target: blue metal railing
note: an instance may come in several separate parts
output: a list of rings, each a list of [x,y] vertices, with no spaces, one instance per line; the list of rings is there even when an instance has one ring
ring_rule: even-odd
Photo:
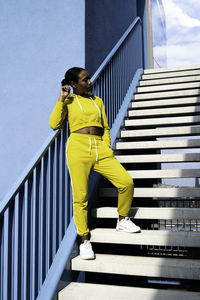
[[[65,266],[77,235],[72,216],[72,194],[69,175],[65,162],[65,144],[69,134],[68,126],[66,123],[62,129],[52,133],[10,191],[0,203],[0,300],[29,300],[38,299],[47,300],[52,298]],[[103,98],[111,131],[111,141],[113,144],[135,87],[140,76],[143,65],[142,36],[141,19],[136,18],[91,79],[93,83],[93,93]]]

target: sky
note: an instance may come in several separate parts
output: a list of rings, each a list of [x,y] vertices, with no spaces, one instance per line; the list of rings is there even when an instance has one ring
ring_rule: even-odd
[[[154,57],[161,67],[168,67],[189,65],[200,64],[200,59],[199,55],[200,51],[200,0],[162,0],[166,21],[166,35],[167,41],[166,45],[159,42],[162,41],[162,37],[160,35],[160,26],[154,26],[153,30],[155,31],[154,33],[157,37],[156,45],[154,45]],[[167,55],[167,65],[165,64],[164,59],[165,55]],[[156,14],[163,13],[157,10]]]
[[[154,57],[155,67],[169,67],[189,65],[200,65],[200,59],[199,55],[200,51],[200,17],[199,13],[200,9],[200,0],[180,0],[182,1],[174,0],[162,0],[164,12],[157,5],[153,7],[154,11],[153,12],[154,19],[153,23],[154,45]],[[200,163],[162,163],[162,169],[199,169]],[[162,183],[169,185],[190,186],[194,186],[195,182],[195,178],[181,178],[179,179],[163,179]],[[200,151],[200,149],[181,149],[175,150],[169,149],[171,150],[162,150],[161,153],[187,153],[191,152],[196,153]],[[160,23],[160,16],[165,13],[165,25],[164,21]],[[164,28],[166,28],[166,36],[163,36]],[[185,139],[185,137],[177,137],[173,139]],[[200,137],[196,136],[189,139],[199,139]],[[159,140],[165,139],[167,138],[159,138]]]

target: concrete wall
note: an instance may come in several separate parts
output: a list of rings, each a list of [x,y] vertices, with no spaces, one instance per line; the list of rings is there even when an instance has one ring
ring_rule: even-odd
[[[46,139],[51,131],[48,123],[50,114],[57,100],[60,87],[60,82],[63,77],[65,70],[72,66],[76,65],[85,67],[85,0],[61,0],[57,1],[39,0],[20,0],[18,1],[0,1],[0,9],[1,13],[0,22],[0,46],[1,50],[0,61],[1,70],[0,77],[0,136],[1,140],[0,153],[0,200],[10,188]]]
[[[49,135],[51,131],[49,127],[49,117],[58,97],[60,86],[60,82],[66,70],[73,66],[86,67],[91,75],[95,72],[98,67],[137,15],[141,5],[146,0],[117,0],[113,1],[107,0],[62,0],[58,1],[38,0],[21,0],[17,1],[0,1],[1,12],[0,23],[0,45],[1,49],[0,62],[1,69],[0,86],[0,136],[1,140],[0,155],[0,200],[6,194]]]
[[[85,33],[85,48],[86,53],[85,62],[86,68],[90,74],[92,76],[107,55],[111,50],[128,27],[133,21],[137,15],[137,11],[136,0],[117,0],[113,1],[107,0],[85,0],[85,6],[86,17],[85,24],[86,28]]]

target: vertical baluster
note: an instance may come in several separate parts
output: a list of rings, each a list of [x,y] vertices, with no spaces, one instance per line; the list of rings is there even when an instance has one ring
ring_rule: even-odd
[[[113,106],[115,105],[114,101],[115,101],[114,93],[113,78],[113,61],[110,61],[110,100]]]
[[[36,296],[38,291],[38,244],[39,236],[38,238],[39,228],[39,196],[40,176],[40,164],[38,164],[33,171],[33,188],[32,209],[32,250],[31,248],[32,255],[31,268],[32,266],[31,289],[31,300],[35,299]]]
[[[53,184],[53,257],[54,257],[57,251],[58,243],[59,222],[59,204],[60,206],[59,199],[59,183],[60,185],[59,178],[59,161],[60,141],[60,134],[56,137],[55,144],[55,151],[54,168],[54,172],[55,174]]]
[[[11,260],[10,262],[11,254],[11,229],[10,214],[11,216],[10,208],[7,208],[4,214],[4,231],[3,235],[4,239],[4,245],[3,264],[4,264],[3,269],[3,299],[11,299]]]
[[[59,223],[59,235],[58,233],[59,241],[58,239],[59,245],[62,240],[63,234],[63,226],[65,202],[64,196],[65,178],[65,172],[64,174],[65,168],[65,146],[64,127],[61,131],[60,136],[60,142],[59,161],[59,215],[58,219]]]
[[[39,236],[39,248],[38,267],[38,274],[39,272],[38,281],[38,287],[40,288],[45,277],[45,270],[46,244],[45,240],[46,236],[46,221],[47,191],[47,165],[48,157],[46,153],[42,158],[41,161],[41,179],[40,177],[41,183],[40,196],[40,200],[39,207],[40,205],[39,214],[39,229],[40,227]]]
[[[3,234],[4,230],[3,216],[0,220],[0,299],[3,299],[3,265],[4,259],[3,261],[4,250],[3,252],[4,246],[4,242],[3,244],[4,238]]]
[[[70,218],[71,220],[72,210],[72,205],[71,201],[73,201],[72,196],[70,196],[72,192],[71,189],[71,185],[70,174],[69,174],[66,162],[65,163],[65,175],[66,173],[65,181],[65,212],[65,227],[64,229],[66,230],[69,224]],[[67,136],[67,140],[69,136],[69,126],[70,125],[66,124],[65,129],[65,135]],[[95,90],[96,88],[96,82],[95,84]]]
[[[19,193],[18,193],[15,199],[14,206],[14,261],[13,268],[14,266],[13,287],[13,299],[16,300],[21,299],[21,287],[22,289],[21,282],[22,262],[24,258],[22,251],[23,247],[22,246],[22,238],[24,235],[24,228],[22,225],[22,217],[23,219],[22,211],[22,207],[24,196],[24,185],[22,189]]]
[[[122,69],[121,54],[121,49],[122,45],[119,49],[118,53],[119,67],[119,97],[120,107],[122,103],[122,79],[123,81],[122,76]],[[117,116],[117,111],[116,114]]]
[[[55,144],[55,140],[52,145],[50,147],[48,153],[48,176],[47,195],[47,199],[48,199],[47,203],[47,207],[46,220],[47,220],[46,225],[46,233],[47,231],[46,240],[47,249],[46,262],[46,273],[47,273],[50,267],[52,260],[52,247],[53,249],[52,243],[53,245],[52,239],[52,235],[53,229],[52,231],[53,225],[52,217],[53,211],[53,180],[54,162]]]
[[[61,194],[62,198],[61,213],[60,211],[62,221],[61,224],[61,238],[60,242],[62,240],[65,232],[65,212],[66,202],[67,202],[65,197],[66,181],[66,127],[65,125],[62,131],[62,137],[61,135],[62,141],[62,146],[61,144],[62,149],[61,166],[61,177],[62,185]]]
[[[31,174],[28,179],[25,183],[24,188],[24,196],[23,209],[22,207],[23,213],[23,220],[22,226],[24,229],[23,244],[22,242],[23,259],[21,262],[21,268],[23,271],[21,275],[21,284],[22,294],[21,299],[26,300],[30,299],[30,266],[31,258],[30,260],[31,252],[30,254],[31,242],[31,208],[32,180],[32,174]]]

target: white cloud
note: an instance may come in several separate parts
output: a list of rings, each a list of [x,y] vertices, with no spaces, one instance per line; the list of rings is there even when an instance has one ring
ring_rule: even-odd
[[[167,52],[167,66],[180,66],[187,65],[200,64],[200,60],[199,56],[200,50],[200,19],[199,15],[200,7],[200,0],[193,0],[189,1],[185,0],[180,1],[176,0],[163,0],[162,2],[164,7],[166,18],[166,28],[167,46],[162,45],[158,43],[154,44],[154,56],[161,66],[166,66],[165,61],[165,56]]]
[[[200,64],[199,54],[200,52],[200,41],[195,43],[190,43],[182,45],[176,45],[158,46],[154,48],[154,55],[161,66],[164,66],[165,56],[167,52],[167,65],[170,66],[176,66],[191,65]]]
[[[167,31],[168,30],[172,28],[174,29],[172,30],[176,30],[177,26],[181,26],[190,28],[193,27],[200,26],[200,20],[196,18],[189,16],[186,11],[183,11],[180,5],[180,3],[181,1],[178,2],[173,0],[163,0],[164,9],[166,14],[167,27]],[[187,6],[191,9],[192,5],[191,0],[188,4],[188,5],[184,5],[184,8],[187,9]],[[199,6],[200,8],[200,3]]]

